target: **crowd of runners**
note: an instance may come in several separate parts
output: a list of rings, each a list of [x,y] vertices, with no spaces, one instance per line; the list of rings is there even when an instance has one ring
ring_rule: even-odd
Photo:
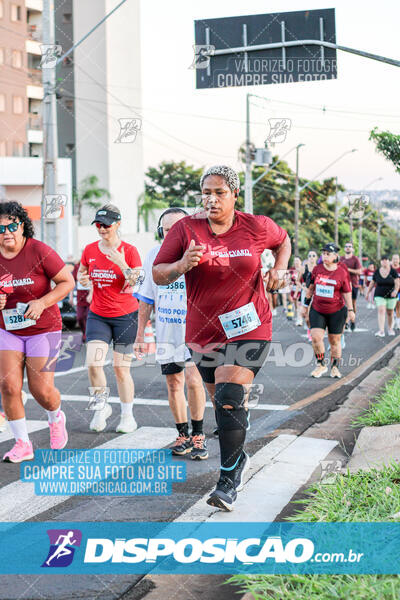
[[[131,372],[132,360],[141,361],[148,351],[145,328],[153,314],[156,339],[156,358],[166,382],[170,410],[178,433],[171,453],[200,461],[208,458],[207,440],[202,427],[207,396],[212,400],[215,416],[215,432],[220,448],[220,473],[207,503],[223,510],[232,510],[251,460],[244,448],[249,422],[248,401],[254,379],[268,356],[274,314],[280,311],[298,327],[304,327],[314,351],[316,363],[309,376],[318,378],[327,373],[339,379],[345,329],[356,332],[358,296],[363,295],[369,309],[377,308],[378,336],[391,335],[400,327],[400,256],[382,257],[379,266],[372,263],[363,268],[350,241],[344,245],[344,254],[328,239],[322,248],[310,249],[306,257],[291,257],[291,245],[287,232],[267,216],[246,214],[235,209],[240,187],[239,175],[231,168],[220,164],[207,170],[200,179],[202,206],[191,214],[180,208],[168,208],[159,219],[157,233],[159,241],[142,260],[135,246],[120,239],[122,216],[117,206],[108,203],[96,212],[92,224],[97,230],[98,240],[85,246],[77,266],[67,266],[53,249],[34,238],[32,221],[18,202],[0,202],[0,367],[1,419],[5,419],[16,442],[2,459],[15,464],[34,457],[25,416],[23,382],[25,372],[29,391],[48,417],[51,449],[63,449],[68,441],[66,417],[61,407],[60,393],[54,384],[54,370],[61,342],[62,326],[58,304],[76,289],[78,320],[85,342],[88,377],[94,411],[89,427],[94,434],[105,430],[112,410],[105,393],[107,385],[104,364],[112,343],[112,363],[120,400],[121,417],[115,431],[129,434],[138,427],[133,414],[135,388]],[[325,334],[329,346],[330,362],[325,357]]]

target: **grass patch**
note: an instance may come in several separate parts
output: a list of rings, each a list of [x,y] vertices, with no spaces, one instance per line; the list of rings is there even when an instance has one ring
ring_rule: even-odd
[[[292,522],[397,522],[400,518],[400,465],[395,463],[380,470],[365,472],[329,475],[329,483],[317,482],[306,491],[307,499],[293,502],[307,506],[284,520]],[[346,600],[350,598],[357,600],[400,600],[400,577],[396,575],[355,575],[351,574],[339,575],[328,575],[324,574],[312,575],[297,574],[299,575],[235,575],[229,581],[240,588],[242,592],[251,592],[255,600]]]
[[[240,587],[243,593],[251,592],[255,600],[347,600],[352,598],[356,600],[398,600],[400,596],[400,578],[395,575],[292,575],[256,575],[252,576],[238,575],[233,577],[228,581]]]
[[[390,520],[391,516],[399,512],[400,508],[400,464],[395,463],[380,470],[373,469],[369,472],[360,471],[356,473],[330,475],[329,479],[332,483],[326,484],[319,482],[310,487],[307,491],[308,498],[306,507],[285,520],[295,522],[377,522]],[[304,504],[304,499],[292,503]]]
[[[378,401],[370,406],[364,413],[355,419],[352,423],[353,427],[366,426],[380,426],[400,423],[400,376],[397,376],[386,384],[383,392],[378,397]]]

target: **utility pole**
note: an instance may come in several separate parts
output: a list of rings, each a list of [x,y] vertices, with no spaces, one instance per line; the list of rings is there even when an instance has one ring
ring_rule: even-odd
[[[339,211],[338,190],[338,178],[336,175],[335,180],[335,200],[334,231],[334,235],[335,243],[338,247],[339,243],[338,226]]]
[[[248,92],[246,95],[246,140],[245,147],[246,157],[245,180],[245,212],[248,213],[253,214],[252,177],[252,160],[251,153],[250,130],[250,95]]]
[[[41,240],[45,243],[47,238],[46,199],[46,195],[53,195],[57,194],[57,165],[58,151],[57,128],[56,99],[55,93],[56,77],[56,71],[55,60],[53,66],[46,65],[46,57],[42,56],[42,76],[44,97],[43,100],[43,131],[44,135],[43,156],[43,191],[41,205]],[[54,8],[54,0],[44,0],[42,17],[43,21],[43,45],[54,47],[55,43]],[[58,250],[57,219],[55,223],[56,231],[56,238],[54,242],[54,249]]]
[[[299,151],[300,147],[304,146],[304,144],[300,144],[296,146],[296,164],[295,187],[295,245],[295,255],[297,256],[299,253],[299,203],[300,199],[299,184]]]
[[[362,266],[363,263],[362,261],[363,255],[363,246],[362,231],[363,221],[363,217],[360,217],[359,222],[359,229],[358,233],[359,237],[358,243],[359,251],[359,260]]]

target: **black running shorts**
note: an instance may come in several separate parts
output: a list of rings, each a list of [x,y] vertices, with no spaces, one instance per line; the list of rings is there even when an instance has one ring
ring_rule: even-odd
[[[217,348],[213,351],[209,353],[203,353],[191,350],[192,360],[196,365],[201,375],[202,379],[205,383],[215,383],[215,370],[220,366],[229,366],[236,365],[248,368],[256,375],[261,368],[267,356],[270,342],[265,340],[241,340],[243,341],[230,342]]]
[[[114,350],[124,354],[133,352],[133,344],[136,337],[137,329],[137,320],[138,310],[128,314],[116,317],[103,317],[89,310],[87,321],[86,330],[87,342],[98,340],[104,341],[109,345],[112,340]]]
[[[343,331],[347,316],[347,307],[343,306],[340,310],[333,313],[327,314],[323,314],[317,311],[311,306],[309,315],[310,325],[310,329],[315,328],[328,329],[328,333],[335,334],[341,334]]]

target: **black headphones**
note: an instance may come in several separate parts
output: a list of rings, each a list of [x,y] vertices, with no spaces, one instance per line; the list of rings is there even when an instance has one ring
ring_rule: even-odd
[[[157,235],[162,241],[164,238],[164,233],[163,228],[161,224],[163,217],[168,214],[175,213],[175,214],[182,213],[187,216],[188,216],[188,214],[184,209],[171,207],[167,209],[160,215],[157,226]]]

